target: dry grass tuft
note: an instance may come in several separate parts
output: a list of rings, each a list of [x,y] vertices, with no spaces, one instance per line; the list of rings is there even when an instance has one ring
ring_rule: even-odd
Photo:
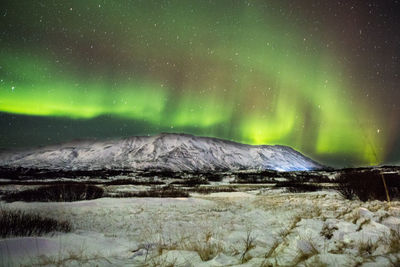
[[[308,240],[309,248],[307,251],[299,249],[298,250],[296,258],[294,260],[293,266],[297,266],[298,264],[307,260],[315,255],[319,254],[319,252],[312,240]]]
[[[4,238],[14,236],[34,236],[41,235],[52,232],[67,232],[71,231],[71,227],[69,223],[65,221],[58,221],[54,219],[42,217],[41,215],[37,214],[26,213],[18,210],[0,209],[0,237]]]
[[[376,249],[377,249],[378,245],[377,243],[374,243],[370,240],[366,241],[362,241],[357,244],[357,248],[358,252],[361,256],[369,256],[373,254]]]
[[[322,228],[321,233],[320,231],[320,235],[324,237],[328,240],[330,240],[333,236],[334,231],[338,230],[338,227],[336,226],[332,226],[326,223],[325,223]]]
[[[390,235],[388,235],[384,236],[381,240],[388,248],[388,253],[399,253],[400,251],[400,229],[396,230],[391,229],[393,230],[390,231]]]
[[[217,242],[212,239],[212,233],[211,232],[207,233],[204,240],[199,240],[197,241],[189,240],[181,244],[183,250],[194,251],[198,253],[200,257],[203,261],[207,261],[212,259],[216,256],[221,252],[223,251],[223,247],[221,243]]]
[[[247,231],[247,233],[246,237],[244,241],[244,250],[241,256],[241,263],[245,263],[246,262],[250,259],[247,254],[249,251],[255,247],[254,240],[255,242],[255,237],[252,236],[251,231]]]

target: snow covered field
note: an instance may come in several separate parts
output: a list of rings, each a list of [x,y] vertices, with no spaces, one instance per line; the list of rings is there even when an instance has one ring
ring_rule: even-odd
[[[398,233],[400,225],[400,202],[392,202],[391,206],[379,201],[365,202],[344,200],[336,193],[327,191],[294,194],[284,193],[280,190],[221,193],[215,193],[208,195],[198,195],[188,198],[103,198],[94,200],[65,203],[26,203],[22,202],[2,203],[3,208],[19,209],[39,213],[47,217],[71,221],[73,228],[71,233],[57,233],[52,236],[7,238],[0,240],[0,266],[40,265],[95,266],[277,266],[320,266],[326,264],[330,266],[394,266],[400,262],[400,237]]]

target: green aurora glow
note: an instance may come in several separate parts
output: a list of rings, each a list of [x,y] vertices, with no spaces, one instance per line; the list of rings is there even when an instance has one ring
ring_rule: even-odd
[[[312,155],[345,155],[363,164],[377,164],[384,160],[385,133],[379,132],[382,115],[364,101],[357,101],[356,84],[345,77],[346,67],[338,59],[338,52],[320,43],[318,34],[310,39],[300,23],[292,23],[286,16],[282,17],[270,6],[261,3],[210,1],[181,1],[163,2],[141,1],[128,2],[118,1],[70,1],[56,4],[52,1],[43,1],[39,4],[27,1],[22,5],[20,1],[9,1],[7,19],[19,30],[4,37],[1,53],[0,112],[41,116],[66,117],[72,119],[88,119],[106,115],[132,120],[143,120],[163,131],[189,131],[205,135],[221,137],[252,144],[285,144]],[[27,35],[24,42],[18,38],[22,31]]]

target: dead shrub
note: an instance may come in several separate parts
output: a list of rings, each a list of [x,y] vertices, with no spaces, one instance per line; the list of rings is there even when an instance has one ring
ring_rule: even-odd
[[[92,185],[80,184],[55,184],[57,185],[45,186],[33,189],[24,190],[24,191],[9,193],[2,198],[7,202],[21,201],[30,202],[67,202],[100,198],[103,196],[104,190],[100,187]]]

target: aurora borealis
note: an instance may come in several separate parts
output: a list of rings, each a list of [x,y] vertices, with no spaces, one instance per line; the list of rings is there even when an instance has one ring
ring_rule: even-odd
[[[395,11],[400,5],[397,1],[132,1],[1,1],[0,64],[0,147],[5,148],[39,145],[81,138],[109,138],[141,134],[155,134],[161,132],[182,132],[228,139],[249,144],[281,144],[288,145],[326,164],[346,166],[380,164],[400,161],[400,93],[399,89],[400,23]]]

